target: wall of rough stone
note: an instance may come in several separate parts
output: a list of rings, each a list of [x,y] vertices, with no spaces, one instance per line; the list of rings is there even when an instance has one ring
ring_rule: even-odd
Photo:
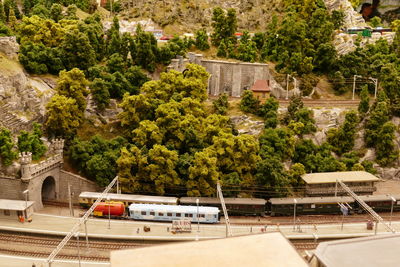
[[[72,185],[71,186],[71,192],[73,193],[73,197],[72,198],[74,202],[78,202],[78,198],[80,193],[86,191],[97,191],[100,189],[94,182],[87,179],[78,175],[68,172],[64,170],[61,170],[60,175],[60,188],[62,188],[59,195],[59,201],[67,202],[69,200],[68,195],[68,184]]]
[[[208,86],[208,94],[212,96],[217,96],[224,93],[234,97],[240,97],[244,90],[248,89],[253,86],[255,81],[261,79],[270,80],[270,72],[267,64],[257,63],[233,62],[217,60],[205,60],[201,54],[188,53],[188,60],[181,57],[172,60],[169,69],[173,69],[179,71],[183,71],[188,63],[194,63],[203,66],[211,74]]]
[[[7,199],[20,200],[24,199],[24,195],[22,193],[26,188],[26,184],[22,183],[21,179],[17,178],[0,177],[0,198],[3,199]]]

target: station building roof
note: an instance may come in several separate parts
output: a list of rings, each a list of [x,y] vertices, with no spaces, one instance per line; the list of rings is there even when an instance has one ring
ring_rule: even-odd
[[[306,267],[308,265],[284,236],[278,232],[261,234],[200,241],[188,242],[166,245],[155,246],[137,249],[113,251],[111,253],[111,267],[157,267],[161,266],[166,267],[181,267],[188,266],[195,267],[248,266],[252,266],[256,267],[260,266],[273,267],[277,266],[284,267]]]
[[[319,244],[314,254],[317,259],[323,266],[336,267],[352,267],[356,266],[371,267],[381,266],[390,267],[399,266],[399,256],[400,238],[400,234],[390,234],[386,235],[381,235],[369,237],[355,238],[337,241],[323,242]]]
[[[169,204],[176,205],[178,200],[179,199],[175,197],[153,196],[143,195],[121,194],[109,193],[104,197],[110,197],[111,200],[118,201],[127,201],[131,202],[148,203]],[[78,196],[81,198],[85,198],[96,199],[100,197],[102,193],[96,192],[83,192]]]
[[[23,211],[25,210],[34,204],[34,201],[29,201],[25,202],[24,200],[14,200],[4,199],[0,199],[0,210],[6,210]]]
[[[306,184],[317,184],[330,183],[334,183],[338,180],[345,182],[370,182],[379,181],[380,179],[370,173],[363,171],[348,171],[344,172],[331,172],[313,173],[305,174],[300,177],[304,180]]]

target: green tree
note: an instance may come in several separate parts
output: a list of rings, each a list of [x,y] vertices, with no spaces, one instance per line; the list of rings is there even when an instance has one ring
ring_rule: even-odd
[[[49,17],[55,21],[55,22],[59,22],[63,17],[62,12],[62,8],[60,4],[55,3],[51,6],[50,13]]]
[[[376,158],[378,163],[383,166],[386,166],[390,164],[394,161],[398,159],[399,152],[396,148],[394,143],[393,140],[395,137],[395,130],[396,128],[394,124],[390,122],[386,122],[382,127],[379,132],[379,138],[377,139],[377,143],[375,144],[376,150]]]
[[[327,140],[332,146],[333,150],[340,155],[344,153],[352,150],[354,146],[354,141],[356,132],[356,128],[359,120],[356,111],[351,111],[346,113],[345,120],[343,124],[337,129],[333,128],[329,129],[327,136]]]
[[[371,111],[370,116],[367,120],[365,124],[365,131],[364,138],[365,142],[368,147],[373,147],[379,142],[380,136],[380,131],[382,127],[385,123],[389,121],[389,110],[387,102],[381,101],[376,104],[375,108]]]
[[[95,78],[91,84],[90,88],[94,99],[97,105],[97,108],[102,111],[103,110],[109,106],[110,100],[110,95],[109,90],[110,84],[102,79],[100,78]]]
[[[226,115],[227,111],[229,107],[228,97],[227,94],[223,94],[219,96],[218,99],[214,100],[213,103],[213,108],[215,113],[218,114],[222,115]]]
[[[5,23],[6,23],[7,19],[6,21],[6,15],[4,10],[4,6],[2,2],[0,0],[0,22]]]
[[[188,191],[188,196],[211,196],[215,195],[215,190],[217,182],[219,179],[219,173],[217,170],[217,158],[208,150],[195,153],[192,165],[189,169],[189,179],[186,184]]]
[[[146,147],[149,149],[153,147],[153,146],[157,144],[161,144],[163,140],[163,135],[160,129],[154,121],[144,120],[139,123],[139,127],[132,131],[132,140],[137,147]]]
[[[92,66],[96,64],[96,59],[95,52],[88,39],[87,35],[76,29],[66,33],[65,38],[60,47],[62,51],[64,65],[68,70],[79,67],[80,69],[85,70]]]
[[[11,133],[8,129],[4,128],[0,130],[0,158],[3,165],[8,166],[12,164],[13,160],[17,158],[17,154],[14,150],[14,145]]]
[[[361,91],[360,96],[361,99],[359,104],[358,109],[359,112],[362,117],[369,111],[369,103],[370,99],[369,97],[368,86],[364,86]]]
[[[208,42],[208,37],[206,29],[201,29],[197,31],[195,37],[195,46],[200,50],[205,51],[203,50],[207,50],[211,47],[210,46]]]
[[[33,14],[31,15],[36,15],[40,17],[45,19],[50,17],[50,13],[48,8],[41,4],[36,4],[32,9],[31,13]]]
[[[226,14],[220,7],[213,8],[212,22],[213,32],[211,36],[212,42],[215,46],[219,46],[222,40],[228,41],[229,40],[234,40],[234,33],[236,32],[237,26],[236,10],[232,8],[228,9]]]
[[[258,115],[264,118],[265,129],[266,128],[276,128],[278,124],[278,114],[279,102],[273,97],[269,97],[265,102],[264,104],[261,104],[258,110]]]
[[[68,5],[66,13],[66,18],[72,20],[77,20],[78,18],[76,14],[77,10],[77,6],[73,4],[72,5]]]
[[[32,132],[30,133],[25,131],[21,131],[19,136],[18,137],[18,150],[21,152],[32,152],[32,158],[33,160],[37,160],[44,155],[47,150],[47,147],[46,147],[41,139],[42,135],[41,125],[36,123],[34,123],[33,127],[34,127]]]
[[[149,178],[154,184],[155,188],[155,192],[160,195],[164,195],[166,186],[177,185],[181,184],[181,181],[176,172],[175,169],[178,159],[178,152],[169,150],[165,146],[159,145],[154,145],[154,147],[149,150],[147,161],[147,166],[143,168]]]
[[[260,156],[264,159],[271,157],[276,157],[282,160],[287,160],[293,157],[295,146],[295,138],[290,132],[287,128],[276,128],[278,129],[266,128],[263,132],[259,139],[260,147]]]
[[[254,97],[253,92],[250,90],[249,90],[244,91],[244,92],[240,102],[240,109],[244,112],[254,113],[256,114],[257,113],[260,101]]]
[[[88,82],[85,77],[85,74],[80,70],[76,68],[71,69],[73,70],[67,71],[61,71],[59,77],[56,88],[55,89],[59,95],[62,95],[75,100],[78,106],[79,110],[83,113],[86,108],[86,97],[90,91],[86,87],[88,86]]]
[[[48,133],[52,135],[61,137],[70,138],[75,134],[82,121],[83,116],[82,112],[77,104],[75,99],[66,97],[66,96],[55,94],[46,106],[46,116],[45,127]]]
[[[14,12],[14,9],[10,9],[8,20],[8,25],[9,25],[11,29],[15,29],[16,23],[17,23],[17,19]]]

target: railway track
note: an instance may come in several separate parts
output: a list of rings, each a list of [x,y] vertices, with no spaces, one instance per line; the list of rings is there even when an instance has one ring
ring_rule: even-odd
[[[358,106],[359,102],[359,100],[327,100],[315,99],[317,100],[309,99],[302,99],[303,102],[305,106],[313,107],[314,106],[320,106],[324,107],[326,106],[331,107],[342,106],[346,106],[353,107]],[[290,102],[290,100],[284,100],[280,99],[279,102],[280,105],[288,105]]]
[[[53,249],[59,244],[62,239],[55,237],[49,237],[40,235],[20,234],[16,234],[9,232],[0,232],[0,253],[3,253],[13,255],[47,258]],[[81,238],[79,242],[81,253],[81,259],[89,261],[109,261],[109,252],[112,250],[128,249],[154,245],[156,243],[135,241],[130,242],[102,241],[90,239],[88,249],[84,238]],[[56,258],[67,259],[78,259],[77,252],[78,244],[76,240],[70,240]]]

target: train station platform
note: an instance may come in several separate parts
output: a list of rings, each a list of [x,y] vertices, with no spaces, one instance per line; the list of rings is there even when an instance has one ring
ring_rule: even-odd
[[[191,223],[192,231],[189,233],[171,233],[171,223],[161,223],[142,221],[118,220],[111,220],[109,225],[108,219],[99,219],[89,219],[87,223],[88,238],[118,239],[146,241],[186,241],[204,239],[221,238],[226,236],[226,228],[221,218],[221,224],[214,225],[202,224],[199,225]],[[253,234],[274,231],[279,231],[290,239],[336,239],[341,238],[371,236],[375,234],[375,230],[367,230],[367,223],[345,223],[342,229],[341,224],[330,224],[312,225],[306,224],[294,225],[284,225],[274,224],[255,226],[231,226],[234,236]],[[68,233],[79,218],[74,217],[49,215],[36,213],[32,215],[32,221],[22,223],[12,219],[0,218],[0,230],[37,233],[64,236]],[[377,234],[390,234],[382,224],[378,224]],[[393,221],[392,226],[396,232],[400,233],[400,221]],[[82,238],[85,234],[85,228],[82,224],[80,231]],[[145,225],[148,231],[144,231]]]

